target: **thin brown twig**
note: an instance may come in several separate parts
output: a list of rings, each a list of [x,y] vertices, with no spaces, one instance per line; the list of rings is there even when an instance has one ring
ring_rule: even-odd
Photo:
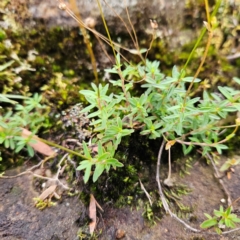
[[[98,32],[96,30],[89,27],[82,21],[76,17],[76,16],[72,11],[67,5],[67,4],[62,1],[63,0],[58,0],[59,4],[59,8],[62,10],[67,12],[77,23],[81,25],[85,28],[91,32],[96,36],[97,36],[104,41],[109,45],[111,46],[111,42],[112,42],[113,45],[119,48],[127,51],[131,53],[131,49],[129,49],[113,41],[110,42],[110,40],[106,37]],[[125,61],[129,63],[129,61],[125,58],[123,54],[121,54],[119,50],[115,49],[121,56]]]
[[[240,197],[238,197],[238,198],[234,200],[231,204],[231,206],[232,206],[237,203],[240,199]],[[229,206],[230,206],[230,205],[229,204]]]
[[[147,50],[146,54],[145,55],[145,59],[147,59],[148,54],[152,47],[152,45],[156,37],[156,32],[154,28],[153,31],[153,32],[151,41],[148,49]]]
[[[224,139],[218,142],[214,143],[209,143],[211,144],[205,143],[193,142],[189,142],[183,141],[179,139],[175,139],[176,141],[177,142],[181,144],[190,145],[200,146],[204,147],[205,146],[214,147],[218,145],[219,144],[229,141],[229,139],[225,138]]]
[[[168,154],[169,152],[168,157],[168,163],[169,167],[168,178],[170,181],[171,177],[171,146],[168,150]]]
[[[129,29],[127,25],[124,21],[122,17],[108,4],[106,0],[103,0],[106,5],[112,10],[110,11],[113,11],[116,16],[121,20],[125,27],[128,33],[132,40],[134,45],[136,48],[137,50],[138,48],[138,43],[136,42],[135,41],[132,35],[130,30]]]
[[[188,229],[192,231],[197,233],[201,233],[203,231],[192,227],[189,225],[170,210],[170,209],[163,193],[160,181],[160,168],[161,158],[163,150],[163,148],[165,144],[165,140],[163,140],[159,150],[158,157],[156,173],[156,180],[158,184],[159,192],[161,200],[163,204],[164,210],[165,208],[166,213],[169,213],[171,217],[175,218],[176,220],[182,224]],[[227,234],[240,230],[240,228],[237,228],[232,230],[223,232],[220,234]],[[219,235],[216,233],[207,233],[205,234],[214,235]]]
[[[224,183],[223,180],[222,180],[217,168],[215,164],[213,159],[209,153],[206,154],[207,156],[210,160],[215,172],[215,175],[222,187],[227,197],[228,205],[228,206],[232,205],[231,195]]]
[[[199,74],[206,59],[209,48],[210,47],[213,36],[213,30],[211,28],[210,24],[206,26],[208,31],[208,37],[206,46],[204,52],[203,56],[196,72],[189,86],[185,95],[184,101],[184,105],[185,105],[187,98],[187,97],[189,94],[196,78],[197,78]]]
[[[231,230],[220,233],[223,235],[235,232],[240,230],[240,228],[238,228]]]
[[[147,191],[146,190],[140,179],[139,180],[141,188],[144,192],[148,199],[151,206],[152,206],[152,202],[151,197]]]
[[[125,8],[127,14],[128,20],[132,29],[135,39],[136,47],[136,48],[139,52],[139,47],[138,40],[135,30],[135,29],[131,21],[127,5],[126,0],[124,0]]]
[[[142,55],[140,51],[138,40],[136,32],[131,20],[130,17],[128,9],[126,2],[126,0],[124,0],[125,6],[126,6],[125,9],[127,14],[128,20],[133,32],[135,40],[135,44],[136,44],[135,46],[138,52],[138,54],[142,61],[145,62],[145,60]]]
[[[69,190],[72,189],[62,183],[58,178],[61,171],[61,164],[65,159],[68,155],[68,153],[64,155],[60,161],[59,160],[57,174],[52,178],[43,176],[32,172],[35,168],[40,167],[44,161],[45,160],[43,160],[37,164],[33,166],[25,171],[19,174],[12,176],[1,176],[0,174],[0,178],[7,179],[11,179],[16,178],[22,176],[26,174],[31,174],[33,176],[44,180],[53,181],[57,182],[63,189]]]
[[[160,197],[164,208],[166,212],[170,214],[170,216],[174,218],[181,223],[187,228],[194,232],[201,232],[201,230],[196,229],[192,227],[186,223],[170,210],[170,209],[163,193],[160,181],[160,168],[161,158],[163,150],[163,148],[165,144],[165,140],[163,140],[159,150],[158,157],[156,173],[156,179],[158,186]]]
[[[41,166],[41,165],[44,160],[42,160],[42,161],[35,165],[23,172],[19,174],[12,176],[4,176],[0,175],[0,178],[7,179],[11,179],[16,178],[22,176],[26,174],[32,173],[32,169],[33,170],[38,167]]]
[[[160,170],[161,158],[163,150],[163,148],[165,144],[165,140],[163,140],[161,146],[159,150],[158,157],[156,172],[156,179],[158,186],[160,197],[162,201],[164,209],[165,209],[166,213],[170,213],[170,210],[163,193],[160,181]],[[172,216],[171,213],[170,215]]]
[[[89,36],[85,28],[85,27],[80,24],[79,23],[79,27],[82,33],[84,42],[87,48],[89,53],[92,66],[94,75],[96,82],[97,85],[99,85],[99,81],[98,77],[97,66],[96,59],[94,55],[91,43],[89,39]],[[77,1],[75,0],[70,0],[70,5],[75,11],[75,15],[76,15],[78,19],[82,20],[81,14],[79,10],[78,11]]]

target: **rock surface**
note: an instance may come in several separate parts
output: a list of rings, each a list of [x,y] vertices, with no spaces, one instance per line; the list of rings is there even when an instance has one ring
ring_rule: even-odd
[[[115,15],[119,15],[130,28],[126,8],[127,7],[131,21],[136,31],[146,29],[149,25],[149,18],[153,18],[156,19],[163,24],[168,24],[172,29],[181,26],[183,19],[183,14],[185,3],[185,1],[175,0],[154,0],[150,1],[146,0],[125,0],[121,1],[115,0],[108,1],[104,0],[100,0],[103,12],[109,28],[117,32],[126,31],[124,24],[120,24],[120,19]],[[24,1],[27,5],[28,12],[33,19],[42,19],[50,26],[78,26],[77,22],[70,17],[67,12],[59,9],[59,1],[53,1],[43,0],[41,1],[33,0]],[[71,4],[71,2],[75,2],[70,0],[70,3],[65,3],[75,12],[80,12],[82,19],[93,18],[97,23],[97,25],[102,25],[102,22],[98,5],[97,0],[76,0],[78,9],[74,9]]]
[[[13,179],[0,179],[0,240],[78,240],[77,233],[84,226],[88,228],[87,224],[82,220],[87,218],[88,213],[87,206],[80,202],[78,197],[66,197],[62,200],[57,202],[56,206],[48,208],[42,211],[34,208],[32,199],[40,194],[33,188],[31,176],[24,176]],[[194,233],[188,230],[181,224],[168,215],[164,215],[160,221],[156,220],[156,224],[152,225],[143,218],[143,209],[137,209],[126,207],[118,209],[107,203],[99,202],[105,211],[99,215],[97,230],[102,233],[96,239],[103,240],[115,240],[117,235],[121,231],[123,240],[170,240],[174,239],[178,240],[185,239],[222,240],[239,239],[239,232],[236,232],[221,236],[213,234],[214,230],[204,231],[199,234]],[[185,222],[194,227],[199,229],[201,222],[205,220],[204,213],[206,212],[212,215],[213,210],[218,209],[222,198],[226,198],[219,184],[217,183],[210,165],[197,161],[191,170],[191,175],[186,175],[183,179],[178,177],[178,182],[186,184],[191,188],[192,192],[183,198],[181,202],[193,208],[192,214],[187,217],[182,216]],[[239,197],[240,166],[236,166],[235,171],[231,180],[223,179],[233,200]],[[6,175],[13,175],[19,173],[18,169],[13,172],[8,171]],[[239,204],[237,201],[234,205],[235,212],[239,209]],[[227,159],[222,158],[221,163]]]

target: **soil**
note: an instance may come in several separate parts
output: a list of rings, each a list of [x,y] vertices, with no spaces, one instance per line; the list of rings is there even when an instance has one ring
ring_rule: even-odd
[[[76,240],[81,238],[77,237],[77,233],[87,226],[85,221],[88,213],[87,206],[80,201],[78,196],[71,197],[63,196],[61,200],[57,201],[57,205],[40,211],[34,207],[33,198],[41,194],[34,189],[32,177],[27,175],[22,176],[14,179],[0,179],[0,239],[9,240],[49,240]],[[117,208],[108,203],[101,202],[104,212],[99,214],[98,224],[96,230],[97,236],[92,239],[107,240],[113,240],[123,236],[123,240],[154,240],[193,239],[220,240],[240,239],[240,233],[236,232],[221,236],[213,234],[214,230],[204,231],[201,233],[194,233],[187,229],[180,223],[173,219],[168,215],[164,215],[161,219],[152,224],[143,217],[143,208],[129,207]],[[220,186],[213,173],[212,166],[205,164],[203,160],[199,159],[194,164],[190,175],[186,175],[181,179],[177,174],[175,177],[178,183],[186,184],[191,190],[191,193],[183,197],[181,203],[193,208],[192,214],[182,215],[182,219],[192,226],[199,229],[199,225],[205,220],[204,213],[209,213],[211,216],[214,209],[219,209],[219,205],[227,205],[221,203],[221,199],[226,199],[226,196]],[[240,194],[239,186],[240,180],[240,166],[237,166],[231,180],[223,179],[230,193],[233,200],[238,198]],[[6,172],[6,175],[13,175],[23,170],[19,168]],[[239,208],[240,204],[237,202],[234,207],[235,212]],[[223,157],[221,162],[227,159]]]

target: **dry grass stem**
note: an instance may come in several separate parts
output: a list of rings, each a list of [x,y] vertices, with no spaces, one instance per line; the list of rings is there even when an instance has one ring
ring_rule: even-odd
[[[152,206],[152,202],[151,197],[147,191],[146,190],[140,179],[139,178],[140,185],[142,190],[143,190],[147,197],[151,206]]]
[[[215,164],[213,159],[209,153],[206,154],[208,158],[208,160],[209,158],[214,169],[216,178],[218,180],[222,187],[227,197],[228,205],[228,206],[232,205],[231,195],[224,183],[224,181],[222,180],[217,168]]]

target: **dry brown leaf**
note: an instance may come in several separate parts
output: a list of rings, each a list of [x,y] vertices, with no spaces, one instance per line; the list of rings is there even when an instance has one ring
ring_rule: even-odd
[[[51,147],[44,143],[35,135],[33,135],[32,138],[34,141],[34,143],[31,143],[30,141],[29,145],[36,151],[44,155],[49,156],[54,156],[56,154],[52,149]],[[22,130],[22,134],[21,134],[23,138],[28,138],[31,134],[32,136],[32,132],[28,131],[27,129],[23,128]]]
[[[89,225],[89,230],[91,235],[92,235],[95,229],[97,220],[96,213],[96,201],[93,195],[91,194],[90,193],[90,197],[89,212],[89,217],[91,220],[91,221]]]
[[[176,142],[176,140],[171,140],[166,143],[165,150],[169,150]]]
[[[47,188],[47,189],[42,192],[42,194],[37,198],[43,201],[47,198],[52,194],[53,194],[56,189],[57,185],[51,185],[51,186]]]

